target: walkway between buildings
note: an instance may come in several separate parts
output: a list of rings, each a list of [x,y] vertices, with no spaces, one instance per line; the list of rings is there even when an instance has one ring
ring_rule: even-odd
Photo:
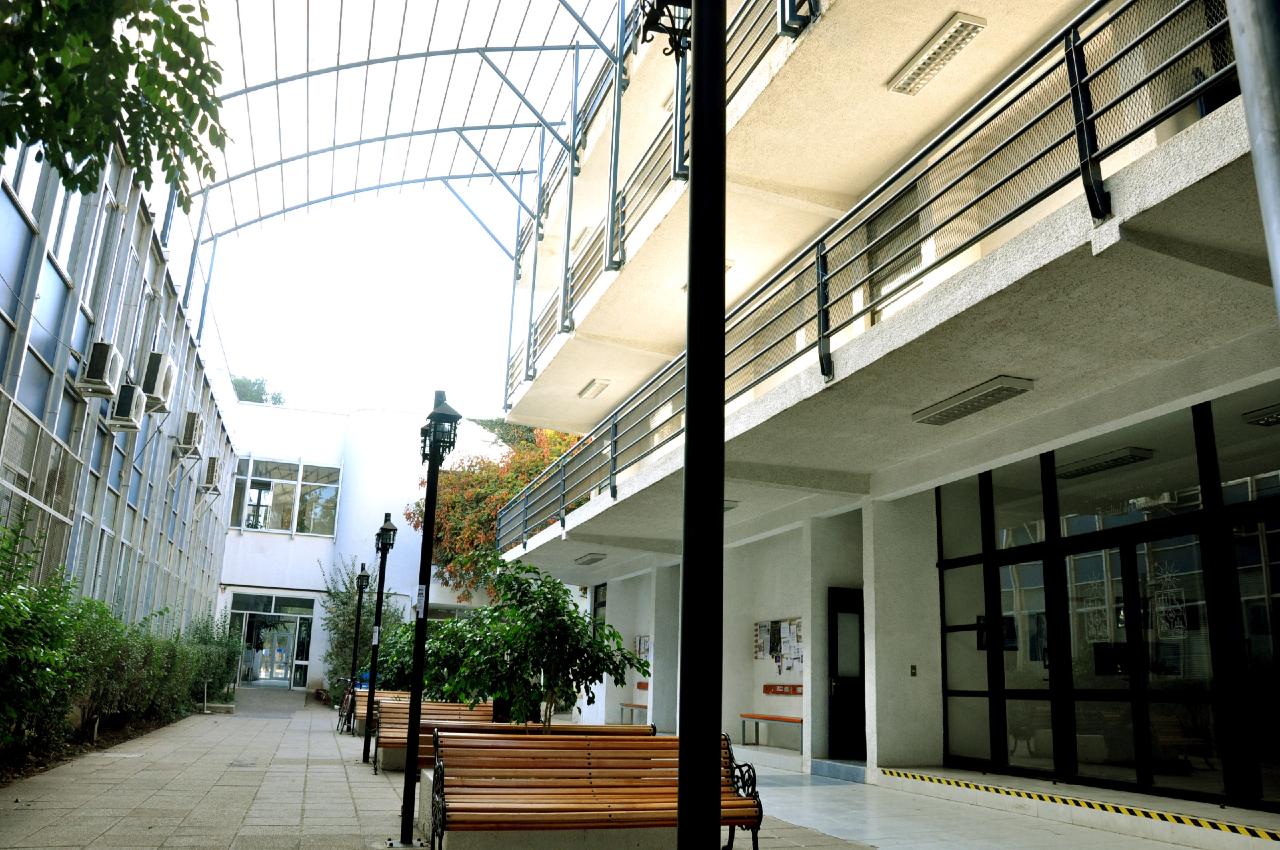
[[[249,850],[256,848],[381,848],[397,831],[402,773],[375,774],[360,761],[360,739],[334,733],[335,714],[288,690],[257,688],[240,690],[236,715],[194,716],[112,749],[89,754],[0,790],[0,848],[185,847]],[[1068,846],[1082,850],[1157,850],[1174,846],[879,788],[760,768],[761,791],[769,817],[762,832],[761,847],[856,848],[1034,848]],[[607,832],[599,846],[607,849]]]

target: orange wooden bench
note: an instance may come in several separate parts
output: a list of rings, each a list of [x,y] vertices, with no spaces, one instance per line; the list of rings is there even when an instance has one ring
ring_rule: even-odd
[[[776,723],[803,726],[803,719],[799,717],[753,713],[740,713],[742,725],[742,743],[746,746],[746,730],[748,721],[753,721],[755,725],[755,739],[752,745],[759,745],[759,729],[761,723]]]
[[[421,763],[424,742],[429,751],[433,726],[438,723],[492,723],[493,707],[491,703],[481,703],[471,707],[464,704],[428,701],[421,704],[421,721],[419,739],[419,759]],[[407,746],[409,719],[409,702],[397,700],[384,703],[379,696],[375,703],[378,720],[374,767],[375,774],[379,766],[379,755],[382,751],[405,750]]]
[[[436,757],[432,779],[431,838],[433,850],[443,850],[447,831],[483,831],[644,828],[676,827],[679,741],[677,737],[629,736],[542,736],[450,733],[438,730],[435,743]],[[758,831],[764,816],[752,765],[736,764],[728,737],[722,736],[721,822],[730,828],[728,850],[737,828],[751,830],[753,848],[758,848]]]

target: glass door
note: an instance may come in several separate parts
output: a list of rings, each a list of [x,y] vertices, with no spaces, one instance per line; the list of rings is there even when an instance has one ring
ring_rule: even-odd
[[[241,673],[243,683],[291,687],[297,628],[297,617],[255,613],[246,615],[244,649],[242,654]]]

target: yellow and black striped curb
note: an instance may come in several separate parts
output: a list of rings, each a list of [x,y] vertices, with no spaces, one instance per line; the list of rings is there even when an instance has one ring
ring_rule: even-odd
[[[1280,842],[1280,831],[1176,813],[1141,808],[1066,796],[977,783],[951,778],[884,768],[880,768],[881,774],[893,778],[913,780],[1031,800],[1052,803],[1206,829],[1214,830],[1272,841]]]

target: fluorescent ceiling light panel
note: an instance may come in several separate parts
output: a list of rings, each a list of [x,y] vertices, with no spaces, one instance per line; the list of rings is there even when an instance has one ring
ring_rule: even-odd
[[[924,409],[915,412],[912,417],[917,424],[945,425],[1027,392],[1033,388],[1033,380],[1001,375]]]
[[[1152,449],[1136,447],[1125,447],[1058,466],[1056,470],[1057,478],[1067,480],[1081,477],[1148,460],[1155,456]]]
[[[611,382],[607,379],[592,378],[578,392],[579,398],[587,400],[594,399],[601,395],[604,390],[607,389]]]
[[[604,560],[607,556],[603,553],[588,553],[574,559],[574,563],[583,566],[592,565]]]
[[[891,91],[911,95],[917,94],[927,83],[987,26],[985,19],[975,16],[957,12],[924,46],[917,54],[903,66],[889,85]]]
[[[1247,424],[1257,425],[1266,427],[1280,425],[1280,404],[1275,404],[1270,406],[1247,412],[1242,415],[1242,420]]]

